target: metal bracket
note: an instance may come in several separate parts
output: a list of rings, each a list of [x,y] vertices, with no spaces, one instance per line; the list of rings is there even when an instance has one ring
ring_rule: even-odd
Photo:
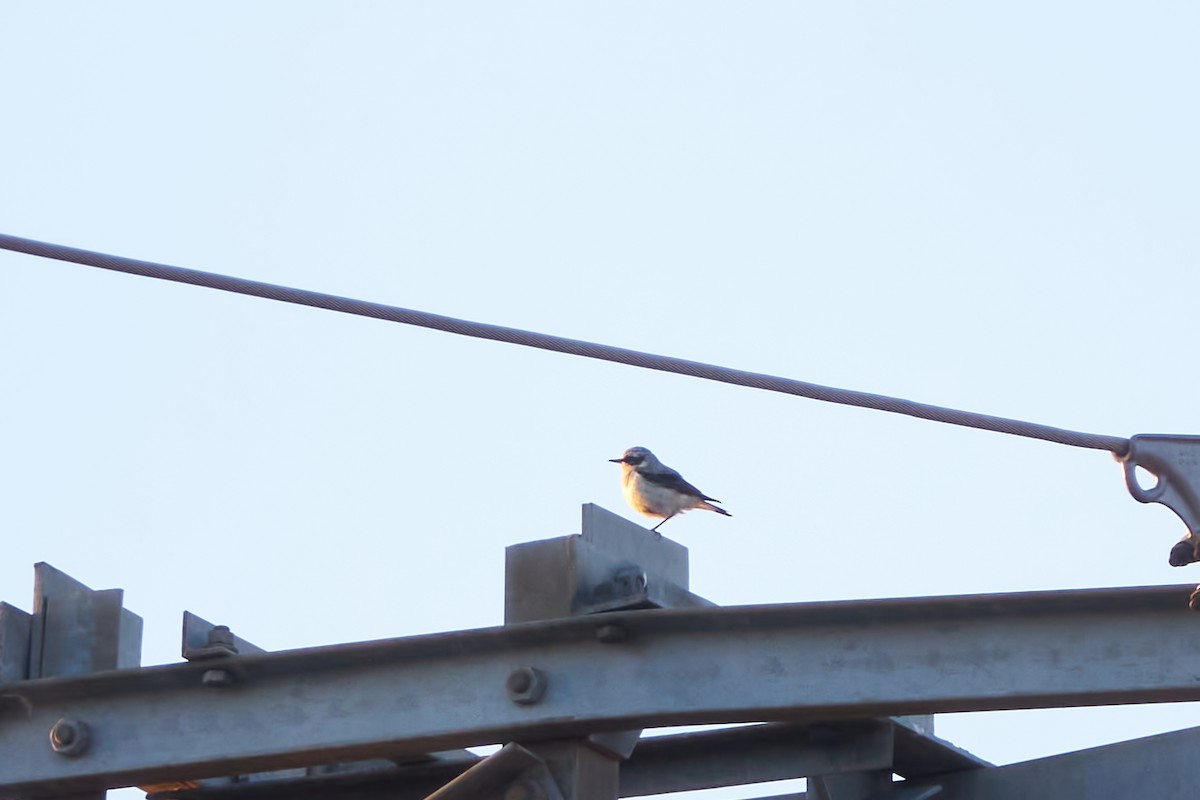
[[[589,597],[582,593],[577,600],[576,614],[581,616],[615,611],[657,608],[691,608],[712,607],[716,605],[668,580],[660,580],[656,574],[653,578],[638,566],[629,565],[615,569],[610,579],[594,586]]]
[[[189,611],[183,613],[181,655],[187,662],[241,654],[262,653],[266,651],[232,634],[228,627],[215,625]]]
[[[26,679],[28,675],[29,665],[29,655],[33,616],[16,607],[4,602],[0,602],[0,685]]]
[[[33,679],[82,675],[87,673],[140,666],[142,630],[142,618],[123,607],[123,589],[93,590],[46,563],[34,564],[34,602],[30,629],[29,662],[26,677]]]
[[[1160,503],[1175,512],[1187,526],[1188,534],[1170,550],[1169,562],[1173,566],[1182,566],[1200,560],[1200,436],[1148,434],[1137,434],[1130,439],[1128,453],[1116,458],[1122,462],[1127,488],[1134,499],[1143,503]],[[1157,481],[1153,487],[1145,488],[1138,482],[1136,470],[1139,466],[1154,475]]]

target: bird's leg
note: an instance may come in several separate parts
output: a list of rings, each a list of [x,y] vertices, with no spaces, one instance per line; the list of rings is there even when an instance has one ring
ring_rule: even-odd
[[[663,535],[657,529],[662,526],[667,521],[675,516],[675,514],[671,514],[663,519],[655,526],[650,531],[656,534],[656,538],[661,539]]]

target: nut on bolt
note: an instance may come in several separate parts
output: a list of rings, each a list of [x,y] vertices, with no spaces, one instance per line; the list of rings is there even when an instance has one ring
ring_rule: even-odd
[[[52,727],[49,733],[51,747],[58,754],[72,757],[81,755],[87,750],[90,744],[90,729],[84,722],[70,717],[65,717],[58,720]]]
[[[219,688],[230,686],[235,682],[235,677],[231,671],[224,669],[209,669],[202,674],[201,683],[205,686]]]
[[[230,650],[235,654],[237,651],[234,638],[229,627],[224,625],[215,625],[208,633],[206,637],[206,646],[213,647],[222,647]]]
[[[520,705],[531,705],[539,702],[544,695],[547,687],[545,675],[534,667],[525,666],[517,668],[510,673],[506,681],[507,693],[512,701]]]

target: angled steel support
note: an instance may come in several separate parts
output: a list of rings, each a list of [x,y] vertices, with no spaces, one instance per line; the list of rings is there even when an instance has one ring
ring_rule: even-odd
[[[893,723],[884,720],[805,725],[771,724],[644,739],[635,754],[621,769],[620,792],[621,797],[652,795],[774,781],[814,775],[886,769],[890,775],[893,762]]]
[[[582,533],[510,546],[506,551],[505,622],[511,624],[638,608],[706,607],[711,603],[688,592],[688,553],[685,547],[669,539],[656,537],[645,529],[592,503],[583,505]]]
[[[1153,798],[1157,800],[1194,800],[1200,781],[1200,727],[1197,727],[1005,766],[966,771],[920,780],[895,783],[874,795],[868,800],[1013,800],[1096,800],[1100,798]],[[817,800],[823,796],[811,788],[807,793],[762,797],[757,800]]]
[[[233,634],[227,626],[213,624],[191,612],[185,611],[183,615],[181,642],[181,656],[188,661],[194,661],[240,654],[263,653],[265,650]]]
[[[1200,782],[1200,727],[1183,730],[1006,766],[937,778],[932,784],[942,787],[935,800],[1094,800],[1098,798],[1152,798],[1156,800],[1195,800]]]
[[[797,719],[858,718],[912,713],[1200,700],[1200,637],[1200,621],[1182,603],[1191,586],[633,612],[207,661],[55,679],[20,681],[0,688],[0,792],[70,791],[424,752],[503,741],[562,739],[650,725]],[[93,731],[90,753],[66,759],[45,745],[49,730],[65,715],[83,721]],[[203,672],[226,662],[237,672],[238,682],[219,690],[203,684]],[[514,696],[512,678],[530,667],[543,676],[540,692]],[[615,625],[625,633],[619,642],[598,640],[598,628]]]
[[[46,563],[35,564],[35,580],[33,618],[31,632],[29,678],[38,678],[79,675],[98,671],[136,667],[140,664],[142,628],[141,618],[122,607],[123,590],[93,590]]]
[[[551,776],[545,762],[529,751],[511,742],[492,755],[482,759],[442,787],[428,795],[426,800],[477,800],[481,798],[504,797],[511,793],[518,793],[540,800],[565,800]]]
[[[29,675],[30,648],[33,616],[5,602],[0,602],[0,685],[14,681],[27,679]]]
[[[619,757],[583,739],[535,743],[528,746],[530,750],[543,760],[564,800],[616,800],[619,796]],[[526,793],[523,797],[533,800],[538,796]]]
[[[896,723],[894,734],[895,759],[893,765],[893,772],[905,778],[910,779],[993,767],[991,763],[930,733],[915,729],[905,723],[905,719],[893,719]]]

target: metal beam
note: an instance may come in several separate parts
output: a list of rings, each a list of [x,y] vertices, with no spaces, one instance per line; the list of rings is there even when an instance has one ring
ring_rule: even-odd
[[[932,779],[928,785],[940,785],[942,791],[936,795],[937,800],[1092,800],[1096,798],[1152,798],[1156,800],[1195,800],[1200,782],[1200,727],[1183,730],[1006,766]]]
[[[886,769],[890,775],[893,761],[893,723],[882,719],[857,722],[823,723],[812,725],[770,724],[643,739],[629,761],[622,766],[620,777],[621,797],[652,795],[774,781],[820,774]]]
[[[993,767],[991,763],[930,733],[915,729],[906,723],[906,719],[895,719],[895,746],[893,772],[908,779]]]
[[[1185,604],[1192,587],[1163,587],[615,613],[598,618],[579,618],[80,676],[19,682],[0,687],[0,796],[18,792],[73,791],[422,752],[505,741],[527,742],[656,725],[795,719],[831,719],[941,712],[1199,700],[1200,623]],[[90,751],[67,759],[46,746],[48,731],[64,715],[80,720],[93,731]],[[222,688],[202,685],[202,673],[218,664],[232,672],[237,682]],[[623,637],[596,639],[598,624],[623,630]],[[541,680],[540,688],[509,682],[514,675]]]
[[[254,774],[248,782],[241,777],[181,782],[176,785],[142,786],[149,800],[325,800],[334,796],[340,800],[422,800],[482,760],[480,756],[466,750],[432,754],[407,761],[379,759],[368,762],[314,767],[298,770],[302,775],[292,777],[282,771]]]
[[[904,776],[941,774],[991,765],[946,743],[890,720],[752,725],[644,738],[620,770],[619,791],[621,797],[650,795],[884,768]],[[312,773],[299,778],[272,773],[250,783],[239,781],[200,781],[200,785],[160,790],[151,800],[310,800],[335,796],[348,800],[419,800],[473,765],[478,760],[467,751],[456,751],[405,764],[371,761],[372,769]]]

